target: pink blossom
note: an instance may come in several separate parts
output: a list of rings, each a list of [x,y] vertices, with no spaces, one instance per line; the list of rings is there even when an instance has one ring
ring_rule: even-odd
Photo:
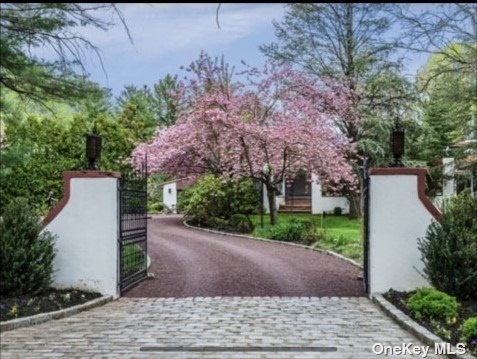
[[[317,174],[320,181],[338,189],[342,185],[352,185],[356,183],[349,158],[356,153],[355,148],[336,126],[337,122],[357,123],[358,119],[353,110],[353,95],[346,87],[327,79],[321,81],[291,69],[269,66],[263,71],[248,69],[249,81],[245,84],[223,82],[224,75],[219,77],[220,67],[209,63],[207,67],[202,61],[190,70],[198,75],[184,86],[189,108],[181,113],[175,125],[165,129],[158,130],[151,142],[139,145],[134,151],[133,158],[140,159],[146,151],[148,155],[148,167],[151,172],[160,172],[174,177],[193,176],[211,172],[230,178],[245,176],[250,176],[275,185],[292,176],[300,169]]]

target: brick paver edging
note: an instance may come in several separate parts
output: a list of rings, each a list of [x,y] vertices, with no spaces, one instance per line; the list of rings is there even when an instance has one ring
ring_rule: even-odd
[[[102,296],[104,297],[97,298],[82,304],[70,307],[56,311],[45,313],[41,313],[36,315],[0,322],[0,332],[3,332],[23,327],[26,327],[45,322],[54,319],[58,319],[67,317],[92,308],[100,306],[104,304],[113,300],[113,296]]]
[[[295,243],[279,241],[269,239],[260,237],[256,237],[245,235],[227,232],[215,230],[194,226],[187,223],[187,221],[183,221],[183,224],[187,227],[192,229],[199,230],[211,233],[220,234],[228,236],[233,236],[247,239],[264,241],[282,245],[293,246],[316,251],[328,254],[336,257],[348,262],[361,269],[363,269],[363,266],[357,262],[351,259],[332,251],[322,249]]]
[[[434,334],[427,329],[416,322],[403,312],[379,294],[372,295],[373,302],[379,306],[383,311],[386,314],[404,329],[411,333],[423,342],[433,348],[434,348],[434,343],[441,343],[445,341]],[[468,359],[476,359],[473,355],[467,353],[463,355],[450,355],[449,358]],[[454,352],[457,349],[453,346],[451,347]]]

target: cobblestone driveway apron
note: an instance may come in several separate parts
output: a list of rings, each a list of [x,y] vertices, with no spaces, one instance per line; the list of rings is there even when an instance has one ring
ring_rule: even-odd
[[[395,324],[382,313],[367,298],[359,297],[352,298],[246,297],[216,297],[212,298],[122,298],[106,305],[74,316],[8,332],[1,334],[1,358],[73,357],[156,358],[356,358],[381,358],[372,352],[372,344],[399,345],[403,343],[423,344]],[[196,352],[185,351],[173,352],[143,352],[140,347],[178,347],[191,347],[204,346],[229,347],[337,347],[336,352]],[[420,356],[399,356],[399,358],[416,358]]]

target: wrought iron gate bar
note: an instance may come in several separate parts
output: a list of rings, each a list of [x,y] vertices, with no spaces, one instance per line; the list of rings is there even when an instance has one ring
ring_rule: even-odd
[[[119,287],[122,293],[143,279],[147,277],[147,169],[145,165],[142,170],[126,174],[121,178],[119,189],[120,204],[119,215]]]
[[[369,208],[370,194],[369,181],[370,183],[369,174],[369,160],[366,156],[363,163],[363,234],[364,238],[363,243],[363,247],[364,252],[363,259],[363,272],[365,291],[367,293],[369,293]]]

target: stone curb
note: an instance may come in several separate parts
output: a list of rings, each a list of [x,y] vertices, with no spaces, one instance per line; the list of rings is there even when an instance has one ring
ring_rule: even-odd
[[[441,343],[445,341],[437,336],[421,325],[413,320],[398,308],[388,301],[380,294],[374,294],[372,297],[372,301],[387,315],[392,319],[400,326],[407,331],[411,333],[425,344],[430,346],[432,351],[435,343]],[[476,359],[473,355],[468,353],[461,355],[456,354],[454,355],[446,355],[450,358],[469,359]],[[450,347],[454,351],[456,350],[455,345]]]
[[[353,260],[335,252],[331,251],[304,245],[300,244],[280,241],[273,240],[265,238],[260,237],[256,237],[245,235],[215,230],[199,227],[193,226],[187,223],[187,221],[183,221],[183,223],[186,227],[197,230],[218,234],[254,240],[264,241],[288,246],[293,246],[306,249],[315,251],[325,253],[329,255],[334,256],[348,262],[361,269],[363,269],[363,266],[357,262]]]
[[[67,317],[78,313],[82,311],[94,308],[102,305],[108,302],[113,300],[113,296],[104,296],[79,305],[74,306],[63,309],[56,311],[46,313],[42,313],[28,317],[24,317],[7,321],[0,322],[0,332],[10,331],[19,328],[26,327],[45,322],[54,319],[58,319]]]

